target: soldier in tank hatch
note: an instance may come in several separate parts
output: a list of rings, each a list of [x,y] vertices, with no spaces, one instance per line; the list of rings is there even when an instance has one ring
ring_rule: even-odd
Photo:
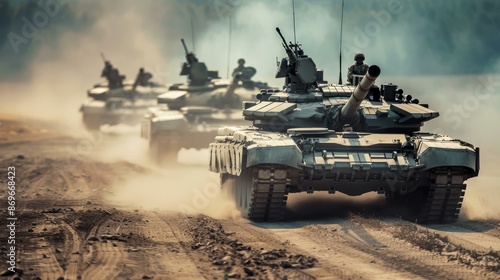
[[[101,77],[105,77],[106,78],[108,82],[108,86],[111,88],[116,88],[121,87],[123,86],[122,82],[125,78],[125,76],[119,74],[119,70],[115,68],[114,69],[112,65],[109,61],[105,61],[105,66],[102,72]]]
[[[149,81],[152,77],[152,74],[148,72],[145,72],[144,68],[141,67],[134,83],[134,87],[133,85],[134,90],[137,86],[144,86],[144,87],[149,85]]]
[[[234,68],[232,73],[232,77],[237,79],[243,82],[243,86],[248,88],[252,88],[254,86],[254,82],[250,79],[256,74],[256,69],[253,67],[249,66],[245,66],[245,61],[243,58],[239,58],[241,59],[238,59],[238,67]]]
[[[357,52],[354,56],[355,63],[351,65],[348,69],[348,73],[347,78],[349,83],[353,85],[353,75],[365,75],[369,67],[368,65],[364,63],[365,57],[363,53],[361,52]]]
[[[245,60],[243,58],[239,58],[241,59],[238,59],[238,67],[234,68],[231,76],[235,77],[233,76],[239,72],[243,72],[244,71],[246,67],[245,66]]]

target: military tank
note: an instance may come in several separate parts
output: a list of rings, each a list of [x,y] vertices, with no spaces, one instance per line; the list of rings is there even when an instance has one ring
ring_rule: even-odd
[[[214,142],[210,143],[210,157],[209,170],[220,173],[222,188],[228,191],[244,216],[254,221],[278,221],[283,218],[287,197],[291,193],[325,191],[331,194],[339,192],[352,196],[356,196],[369,192],[383,193],[392,206],[404,205],[400,215],[409,220],[421,223],[444,223],[456,221],[460,210],[466,186],[464,181],[479,174],[479,149],[464,141],[447,136],[420,131],[423,123],[439,116],[438,112],[403,92],[396,84],[388,83],[379,87],[374,84],[382,69],[372,64],[364,76],[355,77],[353,84],[326,84],[322,82],[322,75],[312,58],[307,56],[298,44],[287,44],[277,27],[288,57],[281,60],[275,78],[285,78],[284,91],[276,92],[261,91],[256,102],[245,102],[243,112],[245,119],[253,122],[253,126],[220,128]]]
[[[127,80],[124,75],[120,75],[118,70],[114,68],[109,61],[105,60],[105,67],[101,76],[106,77],[108,81],[95,84],[92,88],[87,91],[87,98],[83,103],[80,108],[83,123],[88,130],[98,130],[103,124],[112,125],[122,124],[135,125],[139,124],[144,114],[148,108],[156,104],[156,98],[167,91],[167,87],[154,81],[150,81],[152,75],[141,68],[135,80]]]
[[[218,128],[226,124],[235,125],[241,125],[246,124],[241,114],[241,105],[243,100],[256,100],[256,95],[263,89],[269,88],[267,83],[251,80],[256,71],[255,67],[245,67],[237,71],[231,79],[221,79],[218,75],[218,71],[209,71],[204,63],[199,61],[195,54],[187,49],[185,42],[181,39],[186,55],[186,60],[182,65],[180,76],[187,76],[187,82],[175,84],[169,87],[168,91],[157,98],[157,106],[149,108],[143,118],[141,126],[141,137],[149,141],[150,153],[154,160],[161,162],[175,162],[178,151],[182,148],[193,148],[197,149],[206,148],[216,135]]]

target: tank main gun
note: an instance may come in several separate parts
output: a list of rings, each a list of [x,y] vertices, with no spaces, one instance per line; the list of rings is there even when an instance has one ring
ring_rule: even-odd
[[[236,73],[232,78],[230,83],[226,89],[223,96],[223,104],[228,107],[231,107],[234,102],[236,97],[235,91],[238,87],[241,79],[242,78],[241,73]],[[242,102],[238,100],[240,105],[241,103]]]
[[[294,52],[286,42],[286,41],[279,28],[277,27],[276,26],[276,30],[283,42],[282,44],[289,58],[290,63],[294,63],[297,59],[297,58]],[[290,44],[291,46],[295,46],[296,50],[298,46]]]
[[[342,107],[341,112],[341,119],[346,121],[353,119],[356,115],[357,110],[362,102],[366,97],[371,87],[374,83],[376,79],[380,74],[381,70],[377,65],[373,65],[369,67],[367,72],[361,81],[357,86],[346,104]]]
[[[107,60],[106,61],[105,55],[101,52],[100,54],[102,59],[105,64]]]
[[[181,38],[181,42],[185,51],[186,58],[186,62],[190,65],[194,64],[194,63],[198,62],[198,60],[194,54],[195,53],[189,52],[189,51],[187,47],[183,38]]]

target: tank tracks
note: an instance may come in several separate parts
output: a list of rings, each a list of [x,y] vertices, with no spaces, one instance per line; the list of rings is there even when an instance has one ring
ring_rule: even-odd
[[[285,166],[269,165],[271,166],[257,166],[253,167],[253,183],[251,200],[248,212],[248,218],[253,221],[258,222],[272,222],[281,220],[283,218],[289,189],[288,188],[290,181],[288,178],[290,170]]]
[[[431,175],[432,182],[429,187],[429,191],[425,200],[422,205],[420,213],[417,217],[417,223],[449,223],[457,220],[465,193],[466,185],[462,183],[468,178],[466,168],[441,168],[443,169],[438,169]]]

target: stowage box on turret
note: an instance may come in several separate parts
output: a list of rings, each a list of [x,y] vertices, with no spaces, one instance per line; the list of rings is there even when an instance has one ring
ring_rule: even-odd
[[[243,114],[247,120],[253,121],[253,127],[220,127],[218,135],[210,146],[210,170],[221,174],[222,188],[229,191],[243,215],[254,221],[277,221],[283,217],[287,197],[289,193],[324,191],[331,193],[340,192],[353,196],[373,191],[385,195],[390,204],[407,206],[409,211],[404,211],[404,217],[421,223],[452,222],[457,219],[465,191],[464,180],[479,175],[479,149],[466,142],[443,135],[420,132],[423,122],[436,118],[440,114],[408,95],[404,96],[402,90],[393,84],[382,85],[381,89],[373,84],[382,70],[373,64],[357,85],[328,85],[322,81],[322,72],[317,70],[314,61],[304,53],[297,44],[287,44],[283,39],[288,58],[281,60],[276,76],[285,78],[284,91],[276,92],[261,91],[258,102],[244,104]]]

